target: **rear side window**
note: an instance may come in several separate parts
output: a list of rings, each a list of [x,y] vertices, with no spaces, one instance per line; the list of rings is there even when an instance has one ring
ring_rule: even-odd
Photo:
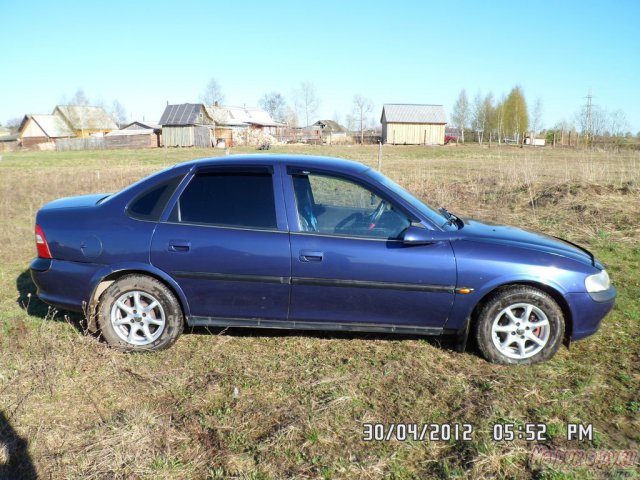
[[[153,186],[149,188],[137,196],[129,205],[127,210],[131,217],[142,220],[154,221],[158,221],[165,207],[167,202],[184,176],[180,175]]]
[[[273,229],[277,228],[276,213],[272,177],[271,173],[237,172],[198,173],[189,183],[180,197],[170,216],[170,220],[175,222],[227,226]]]

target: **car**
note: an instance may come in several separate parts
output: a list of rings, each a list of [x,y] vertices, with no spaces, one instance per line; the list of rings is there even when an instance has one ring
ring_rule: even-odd
[[[31,264],[31,274],[41,300],[62,309],[85,312],[90,330],[99,331],[108,344],[127,351],[159,350],[171,346],[187,326],[245,327],[332,331],[381,332],[416,335],[451,335],[458,350],[464,351],[468,337],[476,341],[479,353],[491,362],[503,364],[531,364],[550,359],[562,344],[594,334],[613,305],[616,294],[605,269],[588,250],[564,240],[525,230],[468,219],[429,206],[379,172],[363,164],[343,159],[298,155],[234,155],[190,161],[167,168],[113,194],[91,194],[54,200],[41,208],[36,215],[35,238],[38,255]]]

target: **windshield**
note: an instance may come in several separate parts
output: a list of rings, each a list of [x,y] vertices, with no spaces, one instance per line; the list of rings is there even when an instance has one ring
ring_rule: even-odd
[[[379,172],[372,169],[369,169],[364,173],[391,190],[396,194],[416,208],[424,217],[428,218],[431,222],[445,230],[457,230],[457,226],[441,213],[418,199],[405,189],[388,178]]]

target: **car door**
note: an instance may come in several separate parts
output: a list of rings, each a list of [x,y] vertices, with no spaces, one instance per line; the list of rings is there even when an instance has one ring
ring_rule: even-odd
[[[218,166],[199,169],[177,195],[166,220],[159,223],[153,236],[150,253],[151,263],[171,275],[183,290],[189,303],[192,324],[206,324],[208,319],[286,319],[289,305],[290,249],[285,217],[281,207],[283,202],[280,178],[273,175],[273,166],[260,165],[256,166]]]
[[[291,231],[292,267],[290,321],[343,322],[433,328],[442,328],[452,306],[456,281],[456,265],[450,242],[437,242],[426,245],[405,245],[400,238],[413,219],[401,205],[376,187],[361,180],[334,174],[290,167],[283,174]]]

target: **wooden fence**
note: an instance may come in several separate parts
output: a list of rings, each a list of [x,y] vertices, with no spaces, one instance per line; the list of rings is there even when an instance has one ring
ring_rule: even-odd
[[[105,149],[105,137],[99,137],[94,137],[77,138],[65,139],[60,139],[56,140],[56,150],[59,151],[92,150],[100,150]]]

